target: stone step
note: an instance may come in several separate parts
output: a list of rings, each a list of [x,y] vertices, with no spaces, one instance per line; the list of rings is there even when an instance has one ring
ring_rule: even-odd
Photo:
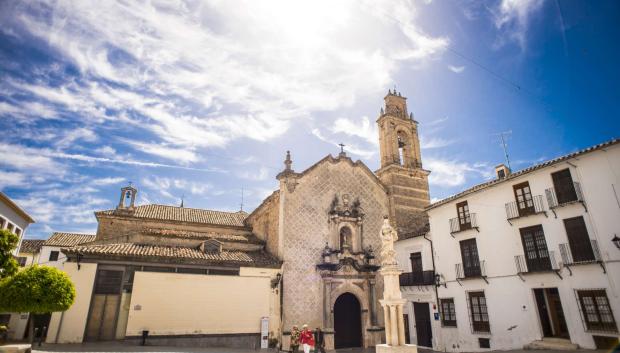
[[[561,338],[544,338],[541,340],[534,341],[524,346],[524,349],[531,350],[576,350],[580,347],[578,345],[571,342],[570,340]]]

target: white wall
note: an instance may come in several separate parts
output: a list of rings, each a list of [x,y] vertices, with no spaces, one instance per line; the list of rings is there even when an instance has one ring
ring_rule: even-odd
[[[51,318],[46,341],[48,343],[77,343],[82,342],[84,335],[87,320],[97,267],[97,264],[91,263],[81,263],[79,270],[76,262],[65,263],[64,270],[69,276],[75,287],[76,295],[74,303],[69,310],[63,313],[59,312],[53,313]]]
[[[65,254],[61,253],[61,247],[51,246],[43,246],[39,252],[38,263],[40,265],[51,266],[59,269],[63,269],[63,265],[67,259]],[[59,252],[57,261],[50,261],[49,259],[51,251],[57,251]]]
[[[270,297],[270,278],[264,277],[212,276],[169,273],[135,272],[134,282],[127,328],[126,336],[138,336],[144,330],[149,330],[151,335],[206,334],[249,333],[260,333],[260,317],[269,317]]]
[[[620,193],[620,146],[616,145],[604,151],[596,151],[562,163],[535,171],[452,201],[429,211],[431,232],[435,247],[437,272],[442,275],[442,282],[446,282],[448,288],[438,287],[439,298],[454,298],[457,314],[457,328],[441,328],[441,348],[450,351],[479,351],[477,337],[491,337],[491,349],[519,349],[542,336],[532,288],[558,288],[570,335],[571,341],[585,348],[595,348],[591,333],[585,332],[574,291],[576,289],[601,288],[606,290],[616,322],[620,322],[620,251],[612,244],[611,239],[615,234],[620,234],[620,208],[612,187]],[[598,264],[572,266],[572,277],[566,267],[561,270],[562,280],[554,273],[532,274],[524,275],[522,281],[516,274],[515,255],[524,255],[519,228],[542,224],[548,250],[554,252],[556,262],[561,263],[559,244],[568,242],[563,219],[583,216],[590,238],[597,240],[606,268],[606,274]],[[569,167],[573,180],[581,183],[588,211],[579,203],[556,209],[557,219],[548,207],[544,189],[553,187],[551,173]],[[542,195],[547,215],[536,215],[512,220],[512,227],[506,220],[505,204],[514,200],[513,185],[528,180],[533,195]],[[480,261],[484,259],[489,283],[479,279],[462,280],[460,285],[455,279],[455,264],[462,262],[459,241],[476,237]],[[484,290],[490,317],[491,335],[472,334],[466,301],[466,292],[472,290]],[[457,217],[456,203],[467,199],[470,212],[476,214],[480,232],[470,230],[450,236],[449,219]]]

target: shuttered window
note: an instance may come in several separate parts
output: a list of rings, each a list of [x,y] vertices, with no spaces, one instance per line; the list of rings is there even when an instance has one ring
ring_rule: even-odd
[[[440,299],[441,306],[442,320],[442,326],[457,327],[456,319],[456,315],[454,302],[453,298],[446,298],[444,299]]]
[[[617,332],[617,328],[613,314],[605,290],[578,290],[577,293],[582,312],[582,316],[587,329],[589,330],[600,331]]]

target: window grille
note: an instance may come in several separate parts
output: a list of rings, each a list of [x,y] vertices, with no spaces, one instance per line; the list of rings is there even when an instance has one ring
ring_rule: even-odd
[[[617,332],[617,328],[613,313],[606,294],[605,289],[581,289],[575,290],[575,294],[578,306],[582,319],[583,324],[586,331]]]
[[[447,327],[455,327],[457,326],[455,306],[453,298],[445,298],[440,300],[440,306],[442,318],[442,326]]]

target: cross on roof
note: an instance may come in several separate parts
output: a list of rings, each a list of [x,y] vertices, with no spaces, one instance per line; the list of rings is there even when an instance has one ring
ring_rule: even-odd
[[[341,147],[341,153],[344,153],[344,150],[345,144],[341,143],[337,145]]]

